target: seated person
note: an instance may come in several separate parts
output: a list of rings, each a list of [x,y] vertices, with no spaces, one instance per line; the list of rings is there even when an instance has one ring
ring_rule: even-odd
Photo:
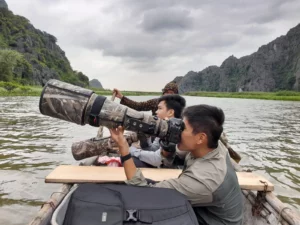
[[[135,158],[134,161],[137,167],[150,167],[147,165],[151,165],[153,167],[158,167],[162,166],[162,159],[159,138],[155,138],[154,142],[152,143],[149,137],[149,147],[145,149],[138,149],[134,147],[130,147],[130,151],[131,155],[138,158],[138,159],[147,164],[140,164]],[[164,95],[159,98],[158,102],[159,102],[157,111],[156,112],[157,117],[161,119],[180,118],[186,103],[184,98],[179,95]],[[164,165],[165,168],[170,166]]]
[[[135,110],[140,111],[151,111],[153,116],[156,112],[158,108],[158,103],[159,98],[156,98],[141,102],[137,102],[130,99],[124,96],[119,90],[115,88],[113,91],[115,93],[117,98],[121,99],[120,104],[124,105]],[[171,82],[167,84],[166,84],[164,88],[162,90],[162,96],[172,94],[178,94],[178,86],[175,82]],[[144,149],[149,146],[148,145],[149,141],[147,141],[147,136],[142,133],[138,133],[138,136],[140,141],[140,145],[142,149]],[[154,139],[149,139],[152,140]]]
[[[147,186],[152,186],[158,188],[169,188],[177,190],[186,196],[192,205],[196,214],[199,224],[211,225],[241,225],[243,220],[243,199],[236,173],[231,163],[228,151],[220,141],[220,137],[223,130],[223,125],[225,118],[223,111],[217,107],[206,105],[197,105],[186,108],[183,113],[183,120],[185,127],[181,135],[181,141],[177,144],[178,149],[188,152],[185,159],[185,164],[182,172],[178,178],[167,180],[153,184],[148,184],[140,169],[137,169],[131,157],[128,144],[123,135],[123,128],[110,129],[111,136],[118,145],[122,158],[128,185]]]
[[[117,98],[121,99],[120,104],[124,105],[135,110],[140,111],[152,111],[152,115],[156,115],[155,114],[158,108],[158,103],[159,98],[150,99],[150,100],[142,102],[137,102],[130,99],[124,96],[121,92],[121,91],[115,88],[113,91],[116,95]],[[170,94],[178,94],[178,87],[176,83],[174,82],[169,82],[162,90],[162,96]]]

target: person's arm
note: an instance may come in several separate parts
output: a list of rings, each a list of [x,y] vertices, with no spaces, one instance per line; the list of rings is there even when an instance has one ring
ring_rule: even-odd
[[[175,189],[176,190],[186,196],[187,198],[191,203],[193,205],[212,202],[213,198],[212,195],[212,191],[204,184],[193,176],[192,172],[189,172],[185,171],[178,177],[180,178],[166,180],[155,184],[154,187],[167,188]]]
[[[156,111],[158,103],[158,99],[152,99],[147,101],[139,102],[134,101],[124,96],[121,92],[121,91],[115,88],[114,88],[113,92],[117,98],[121,99],[120,104],[127,106],[130,108],[134,109],[138,111],[148,111],[152,110],[154,112]]]
[[[121,155],[121,156],[125,156],[129,154],[129,146],[123,134],[124,133],[124,129],[123,128],[119,126],[119,127],[114,129],[110,129],[111,137],[118,145],[119,147],[119,151]],[[137,169],[134,163],[132,158],[131,158],[127,160],[123,163],[123,165],[126,176],[128,180],[132,179],[135,175],[137,171]]]
[[[172,167],[175,156],[175,154],[170,153],[163,151],[160,149],[159,149],[155,151],[146,151],[141,149],[137,149],[137,148],[131,146],[128,151],[132,154],[131,155],[146,163],[156,167],[160,167],[163,163],[164,167],[172,168],[170,167]]]
[[[143,186],[147,186],[161,188],[167,188],[174,189],[186,196],[189,201],[190,201],[192,205],[199,205],[212,202],[213,198],[212,197],[212,191],[204,184],[193,176],[192,172],[188,172],[186,171],[182,173],[179,177],[174,179],[170,179],[153,184],[147,184],[147,181],[142,174],[141,170],[137,169],[136,173],[132,179],[126,181],[127,185]]]
[[[155,151],[141,151],[139,156],[138,158],[142,161],[156,167],[159,167],[162,163],[162,161],[161,150],[159,149]]]
[[[155,111],[155,110],[157,107],[158,103],[157,99],[151,99],[147,101],[137,102],[130,99],[124,96],[123,96],[120,102],[120,104],[124,105],[130,108],[134,109],[138,111]]]
[[[143,133],[139,133],[138,136],[138,138],[140,142],[140,146],[142,150],[151,151],[155,151],[159,149],[160,147],[159,140],[160,140],[159,138],[155,138],[153,142],[152,141],[152,136],[148,137],[144,134]]]
[[[148,146],[145,148],[141,148],[144,150],[149,151],[153,151],[153,152],[158,150],[160,149],[160,145],[159,140],[161,139],[156,137],[152,143],[151,137],[150,136],[147,140]]]
[[[132,157],[133,156],[137,158],[140,159],[140,157],[142,150],[132,146],[129,148],[129,151]]]

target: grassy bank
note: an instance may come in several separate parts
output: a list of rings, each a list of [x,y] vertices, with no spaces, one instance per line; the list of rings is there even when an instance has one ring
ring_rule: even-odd
[[[41,87],[33,86],[20,86],[14,89],[9,91],[2,87],[0,87],[0,96],[39,96],[41,93],[42,89]]]
[[[17,87],[16,87],[12,90],[6,90],[5,88],[1,87],[0,88],[0,96],[40,96],[43,88],[39,86],[19,86]],[[128,96],[150,95],[157,96],[162,94],[159,92],[150,92],[132,91],[122,91],[122,94]],[[110,90],[105,90],[92,88],[95,92],[96,94],[100,95],[104,95],[108,96],[112,95],[112,91]]]
[[[300,101],[300,92],[288,91],[280,91],[278,92],[190,92],[185,94],[185,95],[190,96],[211,97],[226,98],[234,98],[253,99],[257,99],[274,100],[295,101]]]
[[[125,91],[121,90],[122,94],[126,96],[141,96],[139,95],[144,96],[157,96],[161,95],[161,92],[151,92],[135,91]],[[96,94],[101,95],[112,95],[112,90],[105,90],[101,89],[91,88]]]
[[[233,98],[256,99],[275,100],[296,101],[300,101],[300,92],[288,91],[281,91],[277,92],[190,92],[183,95],[190,96],[210,97],[227,98]],[[42,87],[38,86],[25,86],[19,85],[13,86],[15,85],[7,86],[0,82],[0,96],[40,96],[42,91]],[[130,91],[122,91],[123,94],[127,96],[140,96],[144,95],[153,96],[157,96],[161,95],[161,92],[152,92]],[[91,88],[96,94],[108,96],[112,95],[112,90],[105,90],[101,89]]]

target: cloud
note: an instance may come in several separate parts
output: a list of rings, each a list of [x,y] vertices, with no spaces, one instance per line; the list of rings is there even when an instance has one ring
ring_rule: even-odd
[[[268,27],[263,26],[251,25],[252,26],[247,26],[244,31],[243,34],[247,35],[248,36],[261,36],[266,35],[272,33],[273,29],[272,29]]]
[[[261,46],[284,34],[291,28],[300,22],[300,1],[294,0],[265,0],[239,1],[231,0],[221,1],[213,0],[209,1],[205,0],[153,0],[149,1],[133,0],[111,0],[107,1],[89,0],[8,0],[9,8],[14,12],[28,18],[34,26],[57,37],[59,45],[66,53],[74,69],[82,71],[90,77],[99,79],[106,88],[113,88],[114,84],[122,85],[123,89],[159,90],[169,81],[175,77],[184,75],[191,70],[199,71],[210,65],[220,65],[228,56],[233,55],[240,57],[254,52]]]
[[[141,24],[141,25],[145,31],[153,32],[157,31],[157,32],[161,31],[168,30],[178,29],[182,31],[183,30],[192,28],[193,21],[191,17],[189,15],[190,11],[186,10],[170,9],[159,9],[157,10],[153,9],[146,12],[145,12],[143,20]]]

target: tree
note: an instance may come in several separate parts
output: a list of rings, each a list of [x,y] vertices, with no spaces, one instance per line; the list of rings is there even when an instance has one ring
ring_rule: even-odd
[[[18,65],[19,61],[20,63],[23,59],[23,55],[20,53],[16,51],[12,50],[8,50],[4,49],[6,50],[0,50],[0,81],[12,81],[13,79],[13,72],[14,68]]]

